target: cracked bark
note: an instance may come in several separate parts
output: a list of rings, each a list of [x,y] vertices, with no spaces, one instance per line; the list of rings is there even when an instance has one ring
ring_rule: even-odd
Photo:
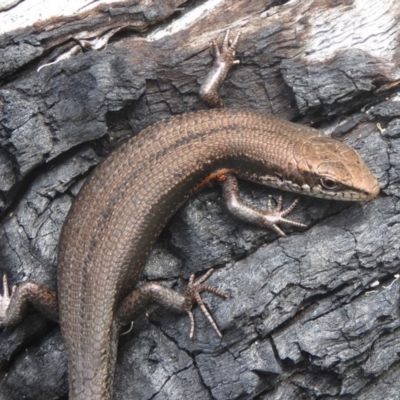
[[[197,330],[194,342],[188,339],[189,320],[157,309],[135,322],[133,332],[121,338],[116,375],[115,398],[179,398],[214,399],[241,398],[280,399],[307,398],[399,399],[399,283],[393,276],[399,272],[400,118],[399,88],[399,28],[400,4],[394,0],[375,1],[224,1],[220,2],[130,1],[81,9],[81,14],[44,19],[39,23],[1,33],[0,42],[2,84],[0,90],[0,205],[2,214],[0,236],[0,272],[8,274],[13,284],[27,278],[56,288],[56,246],[63,221],[88,172],[120,141],[163,117],[204,108],[196,94],[211,62],[207,44],[212,37],[220,41],[226,28],[243,30],[237,53],[243,64],[231,71],[220,93],[228,107],[250,107],[322,129],[357,149],[380,181],[383,193],[375,200],[364,204],[339,203],[304,197],[293,217],[310,225],[304,233],[288,228],[289,238],[279,240],[275,234],[236,221],[223,209],[218,188],[203,192],[189,201],[166,227],[149,260],[143,279],[162,280],[183,289],[190,274],[216,266],[220,268],[208,282],[231,295],[227,301],[203,295],[225,336],[220,341],[196,309]],[[0,333],[0,399],[67,399],[66,363],[58,327],[33,311],[20,326]],[[126,28],[114,35],[105,50],[86,50],[58,63],[36,70],[84,39],[91,39],[122,25]],[[244,200],[258,206],[265,205],[268,195],[278,196],[278,192],[240,181]],[[35,2],[26,0],[0,14],[5,26],[20,6]],[[208,9],[186,24],[191,13],[207,5]],[[287,193],[285,200],[288,204],[295,198]],[[378,279],[380,286],[368,287]]]

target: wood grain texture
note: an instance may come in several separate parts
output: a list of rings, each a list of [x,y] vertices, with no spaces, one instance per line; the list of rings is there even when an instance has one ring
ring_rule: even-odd
[[[2,59],[5,73],[0,91],[0,198],[3,211],[0,232],[0,273],[7,272],[13,283],[29,278],[56,288],[56,247],[63,220],[88,171],[120,141],[163,117],[204,108],[196,93],[211,63],[207,44],[212,37],[220,41],[226,29],[243,29],[237,53],[243,64],[231,71],[221,93],[227,107],[248,107],[321,128],[356,148],[381,183],[382,195],[372,203],[349,205],[304,198],[294,218],[307,222],[311,229],[282,240],[262,230],[238,223],[224,211],[218,190],[207,191],[189,201],[164,231],[146,267],[146,278],[163,280],[183,289],[187,276],[215,265],[221,268],[210,281],[232,295],[229,303],[205,299],[226,333],[222,342],[215,338],[199,314],[196,341],[189,341],[187,321],[159,312],[138,320],[133,333],[121,340],[116,376],[116,398],[185,398],[212,399],[261,396],[265,399],[329,396],[360,399],[395,398],[399,391],[399,282],[386,289],[399,269],[400,119],[398,91],[399,39],[398,22],[400,3],[384,0],[377,11],[374,1],[311,1],[272,2],[252,1],[199,2],[181,5],[172,18],[140,35],[129,32],[118,34],[104,51],[90,51],[36,72],[39,65],[52,59],[51,53],[59,47],[43,47],[48,36],[48,43],[58,43],[58,35],[44,30],[28,42],[32,30],[4,35]],[[3,376],[0,399],[64,399],[67,389],[66,364],[57,327],[35,314],[17,329],[0,333],[0,366]],[[252,184],[240,184],[246,200],[260,207],[271,192]],[[190,20],[190,12],[203,5],[210,6],[199,16]],[[378,291],[366,297],[367,286],[379,279]],[[74,20],[62,25],[67,32],[76,35]]]

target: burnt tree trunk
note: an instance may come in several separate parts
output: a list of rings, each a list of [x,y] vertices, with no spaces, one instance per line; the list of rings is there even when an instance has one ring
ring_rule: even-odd
[[[288,228],[288,239],[277,238],[275,234],[237,221],[225,211],[218,188],[210,189],[191,199],[167,225],[150,258],[142,280],[160,280],[183,290],[190,274],[216,266],[218,270],[209,282],[230,294],[229,301],[203,295],[225,336],[220,341],[199,311],[195,311],[197,326],[195,340],[188,339],[188,320],[156,308],[135,322],[133,331],[120,339],[114,398],[121,399],[240,399],[314,399],[319,398],[400,399],[400,346],[399,281],[394,280],[400,269],[400,86],[400,2],[396,0],[301,0],[128,1],[110,2],[71,1],[52,11],[54,1],[25,0],[19,3],[11,0],[0,5],[0,121],[0,273],[8,275],[12,284],[28,279],[56,288],[56,252],[60,230],[72,201],[92,168],[122,140],[163,117],[206,108],[196,94],[212,62],[208,47],[210,39],[221,41],[226,30],[243,31],[237,52],[242,64],[232,69],[220,92],[228,108],[252,108],[303,124],[315,126],[356,148],[381,184],[381,195],[369,203],[343,203],[303,197],[293,217],[310,225],[304,232]],[[68,390],[65,356],[58,326],[32,310],[21,325],[0,332],[0,399],[66,399]],[[277,196],[279,192],[241,181],[244,200],[263,207],[269,194]],[[290,203],[295,197],[287,193],[284,200]]]

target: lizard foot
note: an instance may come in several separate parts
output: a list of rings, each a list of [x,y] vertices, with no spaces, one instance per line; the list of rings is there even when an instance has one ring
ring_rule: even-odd
[[[230,68],[234,65],[240,64],[240,60],[235,60],[236,48],[241,34],[240,30],[232,41],[229,38],[230,32],[228,29],[224,38],[221,50],[219,48],[215,39],[210,42],[210,50],[214,57],[214,64],[200,88],[199,94],[205,103],[212,107],[223,108],[224,104],[218,93],[218,89],[224,80]]]
[[[229,211],[235,216],[243,221],[273,230],[281,236],[286,238],[286,235],[278,225],[279,224],[285,224],[302,228],[307,228],[305,224],[287,219],[286,216],[293,211],[299,201],[297,198],[288,208],[283,208],[283,197],[280,196],[276,207],[273,207],[272,202],[270,197],[267,204],[268,208],[266,211],[256,208],[244,203],[240,198],[237,179],[229,173],[221,183],[224,201]]]
[[[200,308],[218,335],[222,338],[222,334],[219,329],[216,323],[203,302],[200,295],[201,292],[206,291],[212,293],[216,295],[224,298],[228,298],[227,294],[213,287],[207,285],[203,285],[203,282],[209,278],[215,270],[211,269],[195,281],[195,274],[193,274],[190,276],[187,288],[184,294],[187,304],[187,312],[189,316],[191,322],[190,337],[192,339],[194,335],[195,323],[193,314],[191,310],[195,302]]]
[[[11,296],[10,294],[7,275],[3,275],[3,292],[2,296],[0,293],[0,329],[2,326],[2,321],[5,319],[6,315],[11,299],[12,294],[15,290],[15,285],[12,289]]]
[[[240,64],[240,60],[235,60],[236,49],[238,42],[241,34],[240,30],[232,41],[229,37],[230,35],[230,30],[228,29],[225,35],[221,51],[220,50],[218,45],[215,39],[211,40],[210,45],[210,49],[212,53],[215,58],[215,63],[227,63],[231,65],[235,65]]]
[[[260,211],[263,215],[263,217],[261,225],[271,229],[278,233],[281,237],[286,237],[286,234],[279,228],[278,224],[285,224],[302,228],[307,228],[306,224],[295,221],[285,218],[289,214],[292,212],[299,202],[300,200],[299,198],[295,199],[291,205],[287,208],[283,208],[283,196],[280,196],[276,207],[273,207],[271,197],[268,198],[267,212]]]

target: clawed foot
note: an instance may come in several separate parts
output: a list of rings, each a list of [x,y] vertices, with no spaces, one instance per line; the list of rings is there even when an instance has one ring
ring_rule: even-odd
[[[283,196],[280,196],[277,204],[275,208],[272,203],[271,197],[269,197],[268,202],[268,211],[264,215],[264,226],[269,228],[273,230],[283,237],[286,237],[286,234],[279,228],[278,224],[285,224],[289,225],[303,228],[307,228],[307,225],[302,223],[290,220],[285,217],[292,212],[299,202],[300,199],[296,199],[288,208],[283,209]]]
[[[229,39],[230,31],[231,30],[227,30],[224,38],[222,47],[222,51],[220,51],[219,47],[215,39],[211,40],[210,45],[210,49],[213,54],[215,58],[216,62],[221,62],[228,63],[230,69],[230,66],[240,64],[240,60],[235,60],[236,49],[238,42],[240,38],[241,32],[239,31],[233,40]]]
[[[3,275],[3,295],[0,295],[0,329],[2,326],[2,322],[4,319],[11,300],[8,283],[7,275]],[[12,289],[12,291],[11,296],[15,289],[15,285]]]
[[[210,269],[209,271],[195,281],[195,276],[193,273],[190,277],[188,285],[186,290],[184,294],[188,303],[188,308],[187,312],[189,316],[191,322],[190,337],[192,339],[194,335],[195,325],[193,314],[191,310],[194,304],[198,304],[201,309],[216,332],[222,338],[222,334],[213,318],[207,309],[200,296],[200,292],[206,291],[214,294],[221,297],[226,298],[229,296],[227,294],[213,287],[206,285],[201,284],[210,277],[214,271],[214,269]]]
[[[267,205],[269,210],[265,211],[248,205],[241,200],[239,192],[237,178],[233,175],[229,173],[221,184],[224,200],[227,207],[232,214],[238,218],[246,222],[271,229],[278,233],[281,237],[286,237],[286,234],[279,228],[278,224],[286,224],[306,229],[307,225],[287,219],[286,216],[291,213],[298,203],[300,199],[296,199],[288,208],[283,209],[283,197],[280,196],[276,207],[273,207],[272,202],[270,197]]]
[[[228,72],[232,65],[236,65],[240,63],[240,61],[235,59],[236,49],[241,33],[238,33],[233,40],[229,39],[230,30],[227,30],[223,43],[221,52],[215,39],[210,42],[210,49],[214,56],[214,64],[200,88],[199,94],[205,103],[212,107],[220,108],[224,107],[224,103],[218,94],[218,89],[224,80]]]

